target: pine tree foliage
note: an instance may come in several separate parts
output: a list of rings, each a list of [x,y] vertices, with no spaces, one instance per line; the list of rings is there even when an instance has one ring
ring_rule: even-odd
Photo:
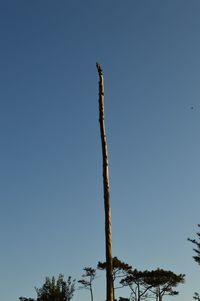
[[[127,276],[122,279],[121,280],[120,282],[122,286],[127,286],[130,288],[131,292],[131,294],[130,299],[134,301],[139,301],[142,299],[146,299],[148,296],[148,290],[153,287],[153,285],[150,281],[151,276],[149,271],[139,271],[136,269],[133,270],[128,272]]]
[[[36,300],[32,298],[20,297],[19,296],[19,300],[22,301],[34,301]]]
[[[151,297],[155,297],[161,301],[164,295],[169,295],[173,296],[179,294],[175,289],[180,283],[184,283],[184,279],[185,275],[181,274],[177,275],[171,271],[167,271],[160,269],[149,271],[139,271],[136,269],[132,271],[129,271],[127,276],[119,282],[124,286],[128,286],[131,290],[131,299],[135,301],[139,301],[146,298]]]
[[[84,270],[84,275],[83,273],[82,278],[81,280],[77,280],[79,281],[77,282],[81,284],[80,288],[84,288],[89,290],[90,291],[91,301],[93,301],[94,297],[93,299],[93,292],[92,283],[96,277],[96,270],[90,267],[86,267],[82,270]]]
[[[194,299],[198,301],[200,301],[200,297],[199,293],[195,292],[193,298]]]
[[[64,275],[60,274],[57,279],[55,277],[49,278],[51,277],[46,277],[45,282],[41,288],[35,288],[37,295],[37,299],[35,300],[31,298],[19,297],[20,301],[70,301],[72,298],[74,294],[75,288],[75,278],[73,281],[71,277],[68,277],[67,281],[64,280]]]
[[[200,265],[200,232],[198,232],[196,233],[197,237],[198,240],[194,239],[191,239],[189,238],[187,239],[195,245],[195,249],[194,247],[193,249],[196,254],[196,256],[193,256],[194,260]],[[198,227],[200,227],[200,224],[198,224]]]
[[[53,276],[52,278],[46,277],[46,281],[42,287],[38,289],[36,288],[37,295],[38,297],[38,301],[70,301],[72,298],[74,294],[75,288],[75,280],[72,280],[70,276],[68,277],[67,281],[64,280],[64,276],[60,273],[57,280]]]
[[[113,257],[113,270],[112,274],[113,276],[113,280],[114,282],[117,278],[121,278],[125,276],[127,272],[131,270],[133,268],[130,265],[122,261],[116,257]],[[106,262],[98,262],[97,268],[101,270],[105,270],[106,268]]]

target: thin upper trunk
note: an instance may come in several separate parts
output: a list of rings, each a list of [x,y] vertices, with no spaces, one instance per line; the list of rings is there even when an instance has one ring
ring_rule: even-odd
[[[112,261],[112,235],[111,218],[110,195],[109,179],[108,164],[108,153],[106,137],[104,118],[104,82],[102,70],[99,64],[96,64],[98,72],[99,78],[99,120],[100,126],[101,142],[102,148],[103,170],[103,176],[104,198],[105,221],[105,233],[106,255],[106,283],[107,301],[114,301],[114,296],[113,279],[112,274],[113,270]]]
[[[91,301],[93,301],[93,295],[92,284],[90,280],[90,286],[89,286],[91,298]]]

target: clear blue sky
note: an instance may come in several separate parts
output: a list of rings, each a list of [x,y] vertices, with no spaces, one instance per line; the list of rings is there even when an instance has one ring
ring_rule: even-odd
[[[113,228],[113,254],[139,269],[151,269],[159,267],[186,274],[186,284],[180,287],[181,294],[173,300],[187,301],[192,299],[193,292],[199,290],[200,268],[193,261],[192,245],[187,241],[187,237],[194,237],[200,218],[200,15],[200,0],[141,0],[101,0],[0,0],[0,153],[0,232],[1,236],[0,277],[0,300],[5,301],[17,301],[19,296],[35,297],[34,286],[38,287],[43,283],[44,277],[63,273],[79,279],[83,266],[96,266],[98,260],[104,260],[104,218],[100,140],[98,118],[98,79],[95,64],[97,60],[103,67],[105,79],[105,106],[107,137],[109,145],[110,173]],[[105,275],[101,271],[96,282],[95,301],[105,299]],[[77,291],[73,301],[87,301],[89,297],[87,291]]]

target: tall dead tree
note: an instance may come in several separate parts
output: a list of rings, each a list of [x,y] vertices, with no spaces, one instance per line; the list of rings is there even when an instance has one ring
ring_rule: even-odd
[[[108,157],[108,150],[107,146],[105,126],[104,115],[104,82],[103,73],[100,65],[97,62],[96,66],[98,71],[99,79],[99,118],[100,130],[102,150],[103,170],[103,177],[104,199],[105,221],[105,236],[106,258],[106,285],[107,301],[114,301],[113,276],[112,273],[113,272],[112,257],[112,234],[111,217],[110,194],[109,180]]]

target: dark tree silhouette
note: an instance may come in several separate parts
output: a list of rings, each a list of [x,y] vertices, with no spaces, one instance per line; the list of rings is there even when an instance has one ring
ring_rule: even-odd
[[[188,241],[192,242],[195,246],[193,249],[196,254],[196,256],[193,256],[194,260],[199,264],[200,264],[200,232],[198,232],[196,233],[198,241],[196,239],[192,239],[188,238]],[[198,227],[200,227],[200,224],[198,224]]]
[[[150,272],[148,271],[139,271],[136,269],[133,270],[128,272],[127,276],[120,281],[121,285],[123,286],[127,286],[130,288],[131,292],[130,299],[134,301],[139,301],[142,299],[146,299],[148,296],[148,290],[153,287],[149,280],[150,276]]]
[[[113,261],[112,259],[113,265],[112,275],[113,279],[113,283],[115,283],[116,280],[125,276],[128,272],[132,270],[132,266],[122,261],[116,257],[113,257]],[[106,268],[106,262],[98,262],[97,268],[101,270],[105,270]],[[115,287],[113,288],[118,288],[114,286],[116,285],[112,285]]]
[[[64,279],[64,275],[60,274],[57,280],[53,276],[52,278],[46,277],[46,281],[45,282],[41,288],[36,288],[37,296],[37,300],[40,301],[70,301],[72,298],[74,294],[75,288],[75,280],[72,280],[69,276],[66,282]]]
[[[64,276],[61,274],[59,274],[57,281],[55,277],[50,278],[46,276],[45,282],[41,288],[35,288],[35,289],[37,293],[37,299],[35,300],[31,298],[19,297],[20,301],[69,301],[71,300],[74,294],[75,288],[75,280],[72,280],[71,277],[68,277],[67,281],[64,280]]]
[[[82,279],[77,282],[81,284],[80,288],[84,288],[89,290],[90,291],[91,301],[93,301],[93,292],[92,283],[94,280],[96,276],[96,270],[90,267],[86,267],[82,270],[84,270],[84,274],[82,276],[83,279]]]
[[[118,300],[121,301],[130,301],[130,298],[121,297],[120,296]]]
[[[200,265],[200,232],[198,232],[196,233],[197,237],[198,240],[194,239],[192,239],[188,238],[188,241],[192,242],[195,247],[194,246],[193,250],[196,254],[197,255],[193,256],[194,260]],[[200,301],[200,296],[198,292],[195,292],[193,298],[198,301]],[[200,224],[198,224],[198,227],[200,227]]]
[[[180,284],[185,282],[185,276],[184,274],[180,274],[178,275],[171,271],[167,271],[162,269],[159,269],[151,271],[151,276],[149,279],[149,284],[153,284],[153,289],[149,289],[155,296],[158,301],[162,301],[163,296],[166,295],[174,296],[179,294],[180,293],[174,289]],[[147,281],[148,284],[148,278],[146,281]]]
[[[193,298],[194,299],[198,301],[200,301],[200,297],[199,293],[195,292]]]
[[[36,300],[32,298],[20,297],[19,296],[19,300],[22,301],[34,301]]]
[[[169,295],[173,296],[179,293],[173,289],[180,283],[184,283],[184,279],[185,275],[181,274],[177,275],[171,271],[167,271],[162,269],[160,269],[149,271],[139,271],[135,269],[134,271],[130,271],[128,276],[121,280],[121,284],[124,286],[128,286],[131,290],[131,296],[134,301],[140,301],[141,299],[145,299],[149,297],[154,297],[158,300],[161,301],[164,295]]]

